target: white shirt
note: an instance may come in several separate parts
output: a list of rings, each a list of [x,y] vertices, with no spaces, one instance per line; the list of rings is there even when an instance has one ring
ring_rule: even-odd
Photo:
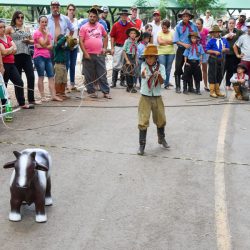
[[[235,45],[236,45],[241,49],[241,53],[245,55],[243,56],[242,60],[245,61],[250,61],[250,35],[246,34],[242,34],[244,35],[240,36],[238,40],[236,41]]]
[[[209,29],[210,30],[214,24],[214,18],[211,16],[209,16],[208,20],[206,16],[201,16],[201,17],[203,20],[203,27]]]
[[[153,39],[153,43],[154,45],[158,45],[157,38],[158,33],[161,31],[161,22],[159,25],[155,24],[154,20],[153,22],[148,24],[152,25],[153,30],[152,31]]]

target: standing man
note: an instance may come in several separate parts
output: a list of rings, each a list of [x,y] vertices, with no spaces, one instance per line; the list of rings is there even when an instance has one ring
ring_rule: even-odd
[[[101,8],[100,9],[98,5],[93,5],[91,8],[91,9],[94,8],[98,11],[98,21],[104,28],[107,33],[108,31],[108,30],[107,26],[106,21],[100,18],[99,19],[99,15],[103,13],[103,10]],[[79,23],[78,27],[79,29],[85,24],[89,22],[89,20],[90,19],[86,18],[84,19]],[[88,9],[87,13],[89,11]]]
[[[111,53],[113,56],[113,66],[112,79],[112,83],[111,88],[117,87],[116,86],[116,84],[119,72],[122,68],[124,60],[123,53],[123,46],[128,36],[126,32],[129,28],[134,27],[134,25],[130,22],[126,20],[128,20],[128,16],[131,15],[126,9],[123,9],[117,14],[121,16],[120,17],[119,21],[116,22],[113,26],[111,30],[110,36],[111,38]],[[125,86],[123,82],[121,80],[121,86]]]
[[[107,31],[109,34],[110,30],[110,26],[111,28],[109,20],[107,20],[107,17],[109,13],[109,8],[106,6],[104,6],[100,9],[104,12],[100,14],[100,19],[101,19],[106,22],[107,27]]]
[[[158,46],[157,36],[159,31],[160,33],[161,29],[161,18],[160,11],[158,10],[154,10],[153,15],[153,21],[150,23],[148,24],[151,24],[153,29],[152,32],[153,40],[153,44]]]
[[[246,13],[242,12],[242,14],[241,12],[238,18],[238,21],[236,25],[237,29],[242,30],[240,31],[247,32],[248,30],[248,29],[245,23],[246,21]]]
[[[58,42],[57,41],[57,37],[61,34],[66,35],[68,29],[70,31],[69,35],[72,36],[74,33],[74,25],[73,25],[68,17],[64,15],[60,14],[60,3],[57,1],[51,1],[51,14],[50,14],[47,16],[48,20],[48,26],[49,32],[52,37],[52,43]]]
[[[138,15],[138,11],[137,6],[132,6],[131,9],[131,16],[129,17],[129,21],[133,23],[133,24],[137,29],[138,30],[142,30],[143,24],[142,20],[137,17]]]
[[[80,39],[80,46],[82,50],[83,54],[83,71],[87,83],[86,87],[90,97],[92,98],[96,98],[98,97],[95,91],[94,84],[97,80],[100,86],[100,90],[104,93],[104,98],[111,99],[111,97],[109,94],[110,91],[107,79],[107,73],[105,59],[105,55],[108,43],[108,38],[107,33],[102,25],[98,22],[99,16],[98,18],[99,13],[97,8],[92,8],[87,12],[89,13],[88,18],[89,21],[81,27],[79,34]]]
[[[234,52],[237,58],[241,59],[241,63],[245,65],[247,68],[247,73],[249,77],[250,73],[250,22],[247,22],[246,25],[247,29],[247,33],[246,33],[239,37],[238,41],[233,45]]]
[[[203,19],[203,27],[208,29],[210,30],[214,24],[214,19],[211,15],[211,14],[210,10],[206,10],[205,16],[200,17]]]
[[[175,71],[174,76],[175,74],[176,93],[181,93],[181,76],[183,73],[182,69],[184,62],[184,58],[183,54],[185,50],[191,47],[189,39],[189,34],[193,32],[198,32],[197,26],[190,21],[193,17],[194,17],[189,10],[186,9],[177,16],[182,19],[177,25],[175,30],[173,42],[177,44],[178,48],[176,52],[175,69]],[[190,92],[194,91],[193,90],[192,82],[188,82],[189,93]]]

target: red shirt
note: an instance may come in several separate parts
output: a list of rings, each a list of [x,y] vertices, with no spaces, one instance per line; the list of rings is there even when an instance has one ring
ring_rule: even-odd
[[[123,45],[128,37],[126,33],[126,31],[130,28],[135,26],[130,22],[126,22],[128,23],[126,25],[122,25],[120,21],[119,21],[114,24],[110,33],[110,36],[113,37],[116,44],[120,44]]]
[[[15,55],[12,54],[4,56],[2,54],[2,59],[3,63],[9,63],[14,64],[15,61],[14,56]],[[3,45],[5,48],[6,49],[10,48],[12,46],[11,44],[12,38],[10,36],[6,35],[7,41],[7,43],[1,39],[0,38],[0,43],[3,44]]]
[[[130,19],[130,23],[131,21],[135,27],[139,30],[141,30],[142,26],[142,20],[137,18],[137,19],[134,20]]]

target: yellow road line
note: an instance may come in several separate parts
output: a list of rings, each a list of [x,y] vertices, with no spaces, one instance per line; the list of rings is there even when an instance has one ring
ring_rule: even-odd
[[[232,248],[230,229],[228,216],[227,205],[225,185],[225,171],[224,153],[225,141],[226,137],[227,125],[229,117],[230,106],[228,104],[224,109],[220,125],[218,137],[216,158],[214,171],[215,179],[215,219],[216,225],[217,247],[218,250],[231,250]]]

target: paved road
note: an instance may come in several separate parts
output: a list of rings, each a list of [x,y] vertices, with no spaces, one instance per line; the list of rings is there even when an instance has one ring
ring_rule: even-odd
[[[53,206],[47,209],[48,222],[44,224],[35,224],[34,207],[23,207],[23,220],[18,223],[8,222],[9,202],[9,182],[11,170],[0,169],[1,196],[0,211],[0,249],[46,249],[129,250],[175,250],[250,249],[250,219],[249,215],[250,193],[249,189],[250,171],[249,144],[249,105],[206,105],[210,104],[222,104],[223,100],[211,100],[206,93],[199,97],[195,95],[184,96],[175,94],[173,90],[163,92],[168,122],[166,130],[168,143],[172,146],[170,151],[163,150],[157,143],[156,129],[152,123],[149,129],[145,156],[141,157],[136,155],[138,144],[137,115],[137,106],[139,95],[126,93],[124,89],[116,89],[112,91],[113,100],[98,99],[94,101],[85,98],[82,107],[76,110],[79,100],[74,98],[67,102],[68,107],[55,103],[47,103],[48,107],[38,107],[34,110],[23,110],[16,113],[14,121],[10,126],[17,129],[33,128],[62,122],[61,124],[33,130],[21,131],[6,129],[0,123],[0,161],[2,165],[7,161],[14,159],[12,150],[21,150],[33,144],[44,145],[53,157],[52,184]]]

